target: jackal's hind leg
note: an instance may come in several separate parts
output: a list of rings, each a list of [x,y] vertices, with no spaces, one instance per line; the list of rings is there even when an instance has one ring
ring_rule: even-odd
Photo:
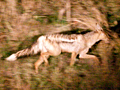
[[[45,52],[47,53],[41,53],[41,55],[43,58],[45,62],[45,66],[48,66],[49,64],[47,58],[48,60],[49,54],[50,53]]]
[[[43,61],[43,57],[40,56],[38,60],[36,61],[34,65],[35,65],[35,72],[38,73],[38,69],[39,65],[41,65],[42,64],[44,60]]]
[[[75,59],[77,55],[75,52],[72,52],[71,59],[70,66],[73,66],[75,62]]]
[[[49,64],[47,58],[48,60],[49,55],[47,54],[41,54],[41,55],[43,58],[45,62],[45,66],[48,66]]]

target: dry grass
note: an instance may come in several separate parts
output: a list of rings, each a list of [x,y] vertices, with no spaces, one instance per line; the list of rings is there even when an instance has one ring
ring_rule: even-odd
[[[58,20],[59,11],[65,8],[66,2],[65,0],[11,0],[1,0],[0,3],[0,67],[0,90],[13,90],[17,89],[22,90],[76,90],[119,90],[120,88],[120,49],[120,39],[117,34],[108,30],[109,26],[115,26],[120,17],[119,7],[120,1],[118,0],[99,0],[101,1],[95,0],[80,0],[71,0],[71,17],[72,23],[67,23],[65,14],[63,12],[62,20]],[[96,29],[95,22],[102,24],[100,25],[106,28],[103,28],[110,33],[111,37],[111,44],[104,44],[104,41],[97,44],[91,49],[89,53],[97,55],[103,62],[103,66],[93,67],[91,63],[88,62],[91,61],[86,59],[83,61],[76,61],[76,64],[72,67],[69,66],[70,54],[64,53],[56,57],[50,57],[49,60],[50,65],[46,68],[43,63],[39,68],[39,73],[35,75],[34,68],[34,63],[39,57],[38,55],[29,57],[21,58],[14,62],[7,62],[2,59],[6,57],[14,52],[24,48],[30,45],[35,40],[37,36],[43,34],[58,33],[63,31],[67,31],[78,28],[86,30],[87,29],[94,30]],[[77,34],[78,33],[84,30],[76,30]]]
[[[93,66],[88,64],[86,60],[82,63],[76,62],[76,64],[72,67],[69,66],[69,61],[70,59],[69,54],[65,53],[59,56],[55,57],[51,57],[49,60],[50,64],[48,67],[46,67],[42,64],[39,68],[39,74],[35,74],[33,66],[33,64],[38,58],[38,56],[34,56],[30,57],[22,58],[17,61],[14,62],[0,61],[1,68],[0,69],[0,77],[1,75],[0,82],[0,88],[3,89],[11,89],[9,90],[19,89],[28,90],[33,89],[52,90],[56,89],[65,90],[67,89],[72,90],[86,90],[84,89],[91,90],[106,90],[110,89],[113,90],[117,90],[120,88],[119,85],[119,80],[120,80],[119,76],[120,74],[119,69],[115,69],[111,71],[110,69],[108,70],[107,68],[107,70],[103,67],[94,68]],[[115,67],[113,66],[112,66],[110,67]],[[114,71],[115,70],[117,71]]]

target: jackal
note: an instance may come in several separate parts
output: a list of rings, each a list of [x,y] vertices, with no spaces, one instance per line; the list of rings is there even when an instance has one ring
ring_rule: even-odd
[[[104,32],[102,28],[97,24],[97,30],[89,32],[85,34],[74,34],[70,35],[56,34],[40,36],[37,40],[37,42],[35,43],[29,48],[24,49],[15,53],[11,55],[7,58],[5,59],[9,61],[13,61],[15,60],[19,57],[27,55],[36,54],[41,51],[40,56],[37,62],[35,62],[35,69],[36,73],[38,73],[38,69],[39,65],[43,63],[44,61],[46,66],[47,64],[48,66],[48,60],[46,60],[50,57],[48,56],[56,56],[60,54],[62,52],[67,52],[72,53],[71,57],[70,66],[74,65],[76,56],[79,54],[79,58],[92,58],[97,61],[98,61],[98,58],[96,56],[92,55],[88,55],[87,53],[89,49],[90,48],[97,42],[101,40],[105,41],[107,44],[109,40],[107,36]]]

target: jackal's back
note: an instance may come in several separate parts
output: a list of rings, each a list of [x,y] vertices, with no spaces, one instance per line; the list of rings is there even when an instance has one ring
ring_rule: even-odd
[[[78,52],[83,49],[84,49],[86,45],[85,44],[85,39],[83,35],[79,34],[66,35],[60,34],[51,34],[53,35],[48,35],[44,36],[47,38],[45,39],[51,41],[51,43],[54,42],[52,43],[57,43],[59,47],[60,47],[62,52]]]
[[[74,42],[79,40],[83,38],[83,37],[80,33],[79,35],[75,34],[68,35],[60,34],[53,34],[51,35],[46,35],[46,39],[50,39],[51,41],[62,42]]]

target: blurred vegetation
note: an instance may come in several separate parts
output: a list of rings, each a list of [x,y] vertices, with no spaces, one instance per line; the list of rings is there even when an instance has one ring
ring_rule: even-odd
[[[119,90],[120,88],[120,36],[120,0],[71,0],[71,17],[73,18],[73,22],[67,22],[65,13],[64,12],[63,17],[60,21],[59,16],[60,10],[65,8],[66,2],[67,0],[0,0],[0,67],[0,90],[13,90],[17,89],[21,90]],[[54,57],[50,57],[49,60],[50,65],[46,68],[43,63],[39,68],[39,73],[35,75],[34,68],[34,63],[39,57],[39,55],[28,57],[21,58],[13,62],[9,62],[2,59],[17,51],[25,48],[29,46],[34,42],[35,42],[38,37],[45,34],[58,33],[70,34],[75,33],[77,34],[86,32],[88,30],[94,30],[96,22],[101,24],[107,34],[108,33],[110,37],[110,44],[105,44],[104,42],[100,42],[95,45],[91,48],[89,53],[98,56],[103,63],[103,66],[94,67],[89,61],[93,61],[89,59],[81,60],[77,60],[74,66],[72,67],[69,66],[70,58],[70,53],[62,53],[61,55]],[[82,22],[75,24],[74,18]]]

